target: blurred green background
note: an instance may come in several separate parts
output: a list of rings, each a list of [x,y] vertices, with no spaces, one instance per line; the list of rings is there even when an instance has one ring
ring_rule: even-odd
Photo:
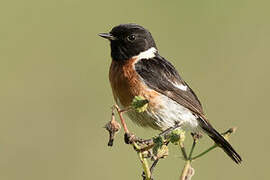
[[[96,35],[101,32],[108,32],[112,27],[121,23],[135,22],[151,30],[161,54],[172,62],[195,91],[203,103],[205,111],[213,125],[221,132],[232,126],[238,126],[237,132],[230,141],[243,158],[242,166],[237,166],[219,149],[193,163],[196,173],[193,180],[206,179],[269,179],[268,167],[270,146],[269,141],[269,92],[270,88],[269,79],[269,52],[270,44],[269,1],[238,0],[240,1],[217,1],[211,0],[197,1],[187,0],[177,1],[108,1],[86,0],[48,0],[44,1],[30,0],[3,0],[0,5],[0,180],[78,180],[101,179],[141,179],[140,175],[142,171],[136,153],[123,142],[123,131],[117,138],[113,147],[107,147],[108,134],[102,127],[110,118],[110,106],[114,104],[108,79],[108,70],[110,63],[109,43]],[[170,156],[158,165],[154,175],[158,179],[178,179],[183,163],[179,149],[170,145]],[[140,128],[128,121],[129,128],[139,136],[146,138],[158,133],[152,130]],[[195,154],[212,144],[208,137],[201,140]],[[191,139],[189,138],[186,145],[190,145]]]

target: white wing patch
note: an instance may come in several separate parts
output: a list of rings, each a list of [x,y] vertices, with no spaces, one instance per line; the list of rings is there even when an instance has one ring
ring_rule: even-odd
[[[183,91],[187,91],[188,87],[188,86],[182,84],[171,82],[175,87],[182,90]]]

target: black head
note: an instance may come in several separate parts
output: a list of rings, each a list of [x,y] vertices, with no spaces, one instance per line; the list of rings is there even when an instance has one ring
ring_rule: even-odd
[[[156,48],[156,46],[151,34],[148,30],[136,24],[122,24],[113,28],[110,32],[111,33],[100,33],[99,36],[100,36],[109,40],[110,40],[111,50],[111,55],[113,60],[118,61],[122,61],[130,59],[130,58],[139,54],[153,47]]]

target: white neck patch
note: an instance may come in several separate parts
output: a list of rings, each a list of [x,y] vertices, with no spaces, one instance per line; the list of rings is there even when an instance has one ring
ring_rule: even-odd
[[[147,50],[143,52],[142,51],[139,55],[132,57],[138,60],[143,59],[149,59],[155,57],[155,53],[157,52],[157,49],[153,47],[152,47]]]

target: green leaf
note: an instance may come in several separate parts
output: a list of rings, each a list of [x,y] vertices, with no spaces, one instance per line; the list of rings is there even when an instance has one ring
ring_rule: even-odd
[[[158,137],[154,137],[153,140],[154,144],[153,151],[154,155],[157,156],[159,151],[163,145],[164,144],[164,140],[162,136],[156,136]]]
[[[138,112],[140,113],[146,111],[148,104],[149,101],[146,99],[140,96],[135,96],[131,104],[132,108],[133,108]]]

